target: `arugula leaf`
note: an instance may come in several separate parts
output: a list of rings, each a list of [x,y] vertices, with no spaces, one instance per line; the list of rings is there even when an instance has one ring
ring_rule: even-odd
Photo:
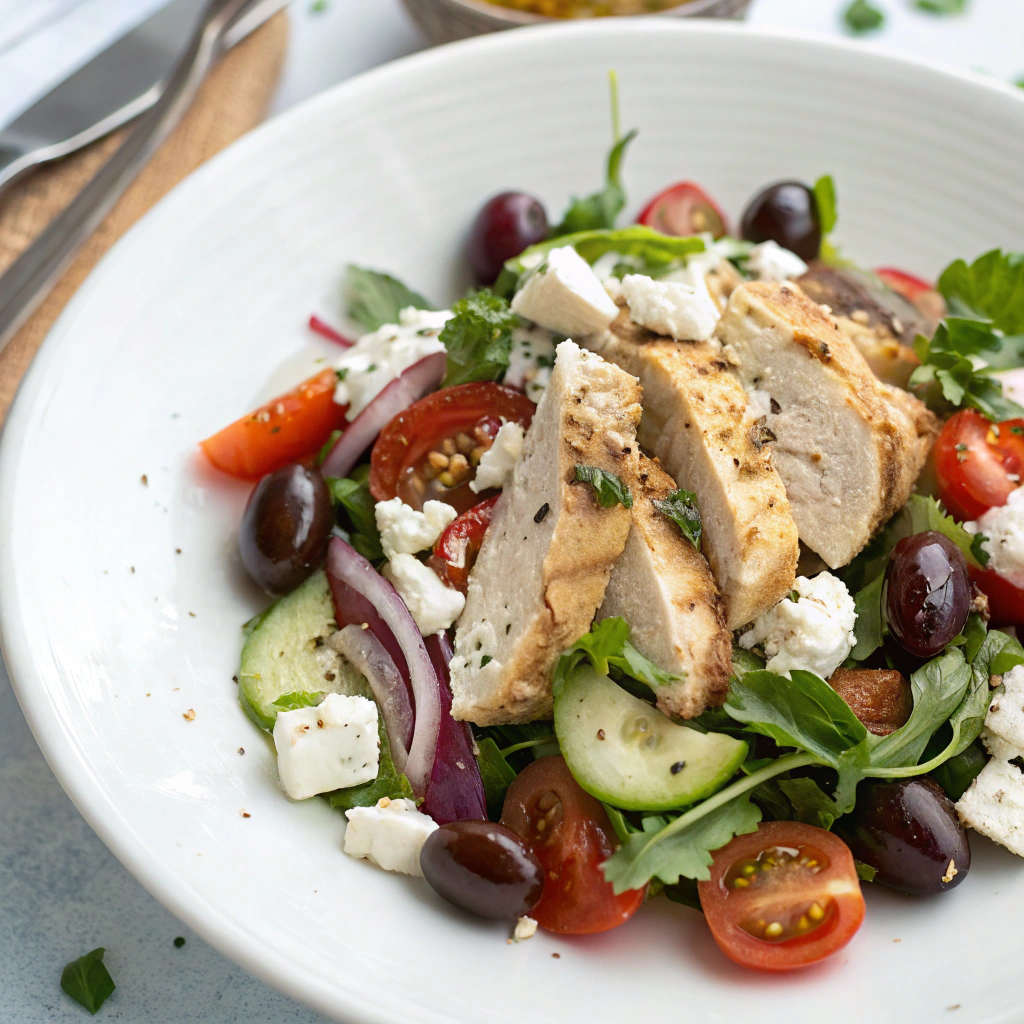
[[[963,260],[954,261],[940,275],[938,286],[952,313],[964,317],[990,320],[993,327],[1007,334],[1018,334],[1024,331],[1024,253],[1004,253],[1000,250],[993,250],[984,254],[969,265]]]
[[[367,331],[374,331],[385,324],[397,323],[401,309],[412,306],[418,309],[429,310],[436,308],[421,295],[413,291],[396,279],[388,274],[349,264],[347,271],[345,288],[348,316]]]
[[[946,15],[961,14],[966,10],[967,0],[914,0],[914,6],[918,9],[930,13],[938,15]]]
[[[621,504],[625,509],[630,509],[634,503],[631,493],[622,480],[616,474],[603,470],[598,467],[575,464],[575,478],[577,482],[589,483],[593,487],[598,504],[603,508],[610,508],[617,504]]]
[[[884,576],[880,573],[876,578],[857,592],[854,599],[857,618],[854,627],[857,642],[849,657],[856,661],[863,661],[883,644],[883,622],[881,606],[881,593]]]
[[[793,820],[829,830],[839,814],[836,804],[819,786],[813,779],[805,777],[795,778],[779,778],[762,784],[753,791],[752,797],[777,820]]]
[[[356,786],[324,794],[332,809],[344,811],[356,807],[374,806],[381,798],[398,799],[416,799],[411,786],[405,775],[398,772],[394,763],[386,730],[382,716],[378,714],[379,746],[379,767],[376,779]]]
[[[100,947],[69,963],[63,968],[60,983],[63,990],[73,999],[94,1015],[116,987],[103,961],[105,949]]]
[[[572,246],[584,260],[591,264],[608,252],[615,252],[635,260],[638,264],[631,272],[656,277],[682,265],[688,256],[706,250],[704,240],[698,236],[684,237],[668,236],[642,224],[613,230],[587,230],[548,240],[529,247],[518,256],[507,261],[493,289],[497,294],[507,297],[516,291],[525,275],[537,268],[551,249],[564,246]]]
[[[817,209],[820,229],[823,236],[829,235],[835,228],[837,221],[837,202],[834,181],[831,175],[826,175],[819,178],[812,187]]]
[[[519,323],[518,316],[511,311],[507,301],[487,289],[482,289],[453,304],[454,316],[447,321],[438,337],[447,350],[447,372],[441,386],[446,387],[476,381],[498,381],[508,368],[512,343],[512,331]]]
[[[325,697],[325,692],[292,691],[279,697],[273,702],[273,706],[285,710],[294,710],[307,707],[314,707],[322,703]]]
[[[556,695],[570,673],[585,659],[589,660],[598,673],[608,675],[613,667],[628,676],[653,688],[677,682],[679,677],[660,668],[640,654],[630,641],[630,627],[622,617],[614,616],[602,620],[593,625],[590,632],[581,637],[560,656],[555,668],[552,687]]]
[[[680,877],[707,880],[713,852],[725,845],[736,835],[754,831],[761,819],[761,811],[744,793],[700,815],[703,804],[668,823],[662,818],[653,815],[643,820],[644,832],[630,834],[618,851],[601,866],[604,876],[618,894],[627,890],[640,888],[654,877],[670,885],[678,884]]]
[[[375,517],[375,501],[369,490],[369,464],[356,467],[347,478],[328,477],[325,481],[334,504],[342,510],[345,518],[342,525],[348,527],[352,547],[371,562],[378,563],[384,558]]]
[[[670,493],[663,499],[654,499],[652,503],[657,510],[675,522],[685,537],[699,550],[702,530],[701,515],[696,503],[696,493],[680,488]]]
[[[848,28],[853,32],[859,34],[877,29],[884,23],[885,17],[884,12],[873,6],[866,0],[854,0],[843,12],[843,18]]]
[[[493,738],[487,737],[477,742],[477,758],[480,772],[484,787],[488,815],[490,819],[496,821],[500,819],[506,792],[518,773],[508,764]]]

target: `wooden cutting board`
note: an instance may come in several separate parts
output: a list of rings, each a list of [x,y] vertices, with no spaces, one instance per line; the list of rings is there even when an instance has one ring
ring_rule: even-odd
[[[144,214],[171,189],[198,166],[262,121],[278,80],[286,50],[288,26],[286,13],[282,11],[227,53],[205,81],[189,111],[78,254],[52,291],[0,354],[0,424],[5,419],[18,386],[41,343],[68,301],[108,249]],[[0,196],[0,270],[1,274],[79,191],[123,140],[126,128],[69,157],[38,170]]]

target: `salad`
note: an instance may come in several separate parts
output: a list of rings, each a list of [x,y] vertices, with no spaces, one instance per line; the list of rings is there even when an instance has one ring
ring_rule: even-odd
[[[859,268],[835,243],[837,200],[832,178],[771,183],[749,202],[736,226],[701,186],[684,180],[653,197],[626,227],[622,163],[635,132],[620,134],[613,89],[614,137],[601,190],[573,201],[556,224],[536,197],[509,191],[487,199],[468,231],[465,255],[478,286],[445,309],[384,272],[350,266],[344,284],[351,337],[314,316],[309,326],[339,346],[334,364],[201,443],[207,458],[227,475],[256,482],[237,534],[244,568],[276,601],[246,625],[237,684],[242,708],[275,742],[282,790],[294,801],[320,796],[347,817],[344,853],[417,877],[465,912],[514,924],[514,935],[598,933],[624,924],[652,898],[702,910],[714,940],[738,964],[777,972],[816,963],[844,946],[863,924],[867,883],[918,895],[946,893],[969,877],[972,830],[1024,857],[1024,652],[1015,635],[1024,618],[1024,410],[1013,400],[1024,364],[1024,255],[995,251],[949,264],[935,284],[899,268]]]

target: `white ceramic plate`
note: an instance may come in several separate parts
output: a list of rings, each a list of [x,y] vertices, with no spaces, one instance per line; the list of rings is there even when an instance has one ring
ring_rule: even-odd
[[[347,260],[390,269],[427,294],[446,301],[463,286],[460,240],[480,201],[498,188],[519,187],[542,196],[555,216],[569,195],[597,188],[609,135],[605,71],[619,69],[625,125],[642,129],[625,167],[632,205],[682,176],[703,182],[735,215],[752,192],[772,179],[834,173],[840,197],[839,239],[857,259],[933,274],[949,259],[1000,245],[1024,249],[1024,98],[995,84],[848,45],[720,26],[642,20],[507,33],[416,56],[352,81],[257,131],[200,170],[146,217],[107,257],[70,304],[33,366],[4,433],[0,487],[0,612],[5,656],[25,713],[54,771],[99,835],[154,894],[212,944],[279,988],[340,1019],[362,1022],[619,1021],[640,1015],[699,1022],[747,1019],[788,1024],[1024,1020],[1013,964],[1024,960],[1024,863],[978,838],[967,883],[934,902],[870,890],[868,921],[852,945],[827,965],[792,977],[764,977],[735,969],[719,953],[697,914],[658,900],[616,932],[580,941],[545,936],[509,947],[504,928],[463,918],[418,881],[388,875],[340,853],[343,819],[319,801],[290,805],[277,788],[273,752],[236,704],[234,683],[241,623],[263,603],[240,573],[233,538],[247,489],[207,471],[195,457],[195,443],[273,392],[306,376],[319,354],[302,326],[310,310],[340,319],[338,282]]]

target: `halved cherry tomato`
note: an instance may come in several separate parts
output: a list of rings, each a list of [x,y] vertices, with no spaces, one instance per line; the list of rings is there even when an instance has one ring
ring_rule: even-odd
[[[489,447],[503,419],[528,427],[536,407],[521,391],[492,382],[474,382],[442,389],[419,400],[393,418],[379,434],[371,454],[370,492],[378,502],[397,497],[419,510],[427,499],[443,500],[463,513],[481,500],[468,486],[474,474],[472,470],[482,451]],[[452,460],[452,465],[442,464],[446,458]]]
[[[948,510],[957,520],[974,520],[990,508],[1004,505],[1010,493],[1021,485],[1021,476],[1024,471],[1024,419],[1014,419],[995,425],[975,410],[966,409],[956,414],[943,426],[934,448],[935,468],[941,497]]]
[[[840,839],[823,829],[787,820],[760,824],[756,832],[738,836],[714,854],[710,880],[699,882],[700,903],[717,944],[728,957],[742,966],[781,972],[816,963],[845,946],[860,927],[866,912],[852,853]]]
[[[218,469],[240,479],[256,480],[268,473],[317,452],[334,430],[343,429],[347,424],[345,416],[347,407],[335,403],[333,398],[337,380],[334,369],[326,369],[305,381],[293,390],[272,400],[199,444],[205,454]]]
[[[981,570],[969,567],[969,575],[971,579],[988,599],[992,626],[1001,626],[1012,625],[1016,627],[1024,626],[1024,591],[993,570]]]
[[[479,503],[457,517],[441,534],[427,563],[447,585],[465,594],[467,590],[468,578],[475,562],[492,517],[494,508],[500,495],[495,496]]]
[[[717,240],[728,233],[726,218],[720,207],[702,188],[693,182],[684,181],[669,187],[652,198],[638,217],[637,223],[652,227],[663,234],[682,237],[709,231]]]
[[[628,920],[642,904],[646,890],[629,890],[616,896],[610,883],[605,880],[600,865],[616,850],[614,830],[602,805],[579,786],[560,755],[538,759],[516,777],[507,792],[500,821],[528,843],[544,867],[546,878],[543,896],[530,915],[545,929],[564,934],[593,934],[614,928]]]
[[[875,269],[874,274],[887,286],[911,303],[915,305],[917,300],[922,294],[934,291],[934,285],[916,276],[895,268],[887,267]]]

